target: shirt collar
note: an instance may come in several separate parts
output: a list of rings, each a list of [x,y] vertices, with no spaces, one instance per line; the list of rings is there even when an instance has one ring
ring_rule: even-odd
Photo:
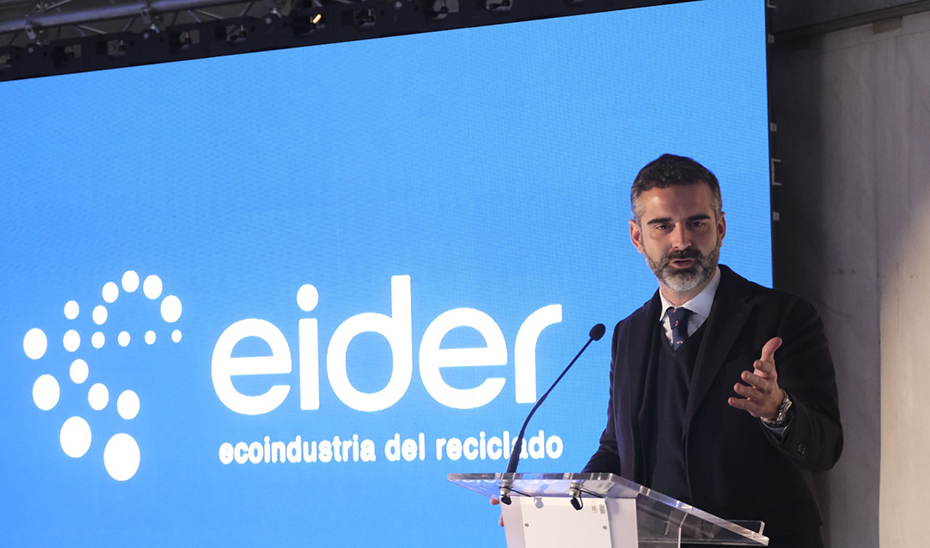
[[[696,296],[682,305],[681,306],[704,318],[709,317],[716,291],[719,285],[721,276],[719,266],[715,268],[715,274],[705,288]],[[676,307],[672,303],[665,298],[661,291],[659,291],[660,298],[662,303],[662,314],[660,317],[660,321],[664,319],[669,307]]]

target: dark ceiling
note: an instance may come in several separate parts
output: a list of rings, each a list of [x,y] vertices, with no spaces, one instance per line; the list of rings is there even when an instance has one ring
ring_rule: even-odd
[[[37,3],[19,0],[0,0],[0,81],[285,48],[488,25],[686,2],[692,0],[202,0],[41,0]]]
[[[0,81],[247,52],[432,31],[683,2],[689,0],[218,0],[0,0]],[[747,0],[765,2],[770,6],[771,28],[778,42],[930,10],[929,0]]]

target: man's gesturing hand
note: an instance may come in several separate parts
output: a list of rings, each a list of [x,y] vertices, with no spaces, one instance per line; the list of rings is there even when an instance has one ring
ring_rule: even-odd
[[[754,417],[772,420],[777,417],[779,407],[784,397],[784,393],[778,384],[774,356],[775,351],[780,347],[783,341],[779,336],[771,339],[763,346],[760,359],[754,362],[754,372],[745,371],[741,374],[741,378],[748,386],[738,382],[734,387],[734,391],[743,398],[732,397],[728,399],[728,403],[733,407],[747,411]]]

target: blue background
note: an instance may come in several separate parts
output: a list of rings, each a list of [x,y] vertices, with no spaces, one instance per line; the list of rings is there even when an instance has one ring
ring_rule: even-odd
[[[6,83],[1,85],[3,198],[0,202],[0,371],[0,467],[4,474],[0,545],[367,545],[504,546],[504,537],[486,500],[445,482],[448,472],[502,472],[506,461],[435,461],[432,439],[515,433],[531,405],[514,403],[513,350],[517,331],[527,315],[548,304],[562,304],[563,321],[544,329],[536,351],[539,395],[579,349],[593,323],[613,324],[652,296],[656,281],[628,240],[629,186],[639,168],[665,151],[693,156],[720,178],[729,228],[720,259],[759,284],[771,283],[764,9],[762,2],[711,1]],[[390,278],[411,276],[414,374],[407,392],[396,405],[376,413],[356,412],[336,398],[325,376],[325,348],[338,325],[355,313],[391,311]],[[458,307],[476,308],[495,318],[508,344],[508,365],[443,373],[450,385],[470,388],[489,375],[508,379],[498,398],[472,411],[446,408],[431,398],[419,378],[417,355],[422,332],[440,313]],[[249,417],[230,412],[216,396],[209,373],[212,350],[223,329],[244,318],[267,319],[286,335],[295,365],[292,374],[235,383],[244,392],[260,393],[274,382],[293,386],[284,404],[268,414]],[[522,472],[579,471],[594,450],[606,413],[609,343],[594,344],[529,425],[564,440],[561,458],[524,461]],[[223,442],[346,438],[355,434],[375,441],[379,459],[375,463],[221,464],[217,452]],[[92,307],[102,303],[101,288],[128,270],[157,275],[185,307],[174,327],[159,319],[157,301],[122,292],[102,329],[108,343],[99,351],[90,346]],[[319,410],[299,410],[297,322],[304,317],[320,321],[321,401]],[[366,333],[348,348],[349,377],[357,389],[373,393],[390,378],[391,351],[383,337]],[[130,433],[141,448],[141,467],[129,481],[117,482],[103,469],[103,443],[117,431]],[[74,414],[88,419],[94,439],[86,456],[66,457],[57,437],[63,421]],[[427,460],[387,462],[383,444],[397,432],[404,438],[427,434]],[[61,401],[48,412],[33,403],[32,385],[41,374],[53,374],[61,386]],[[25,356],[22,337],[34,326],[49,334],[49,351],[38,361]],[[139,416],[127,422],[116,413],[116,394],[132,388],[142,400]],[[320,304],[308,314],[297,307],[296,291],[307,282],[319,289]],[[110,404],[99,412],[88,407],[87,389],[97,381],[110,388]],[[78,356],[88,361],[91,376],[80,386],[70,380],[67,367]],[[65,352],[60,338],[70,328],[83,336],[79,351]],[[82,306],[78,318],[68,321],[61,310],[72,298]],[[446,343],[481,344],[471,333],[453,333]],[[114,342],[124,328],[134,336],[125,349]],[[146,329],[157,331],[156,345],[141,343]],[[175,327],[184,333],[180,344],[168,342]]]

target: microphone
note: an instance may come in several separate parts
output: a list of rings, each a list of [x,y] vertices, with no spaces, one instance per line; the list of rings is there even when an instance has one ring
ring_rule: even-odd
[[[511,474],[515,473],[517,468],[524,439],[525,430],[532,416],[552,391],[591,343],[591,342],[600,340],[605,333],[606,329],[604,325],[599,323],[592,327],[589,333],[589,339],[542,397],[537,402],[528,415],[515,441],[508,465],[506,473]],[[510,494],[512,487],[512,480],[505,480],[501,487],[501,495],[500,500],[505,504],[511,504],[511,499]]]

